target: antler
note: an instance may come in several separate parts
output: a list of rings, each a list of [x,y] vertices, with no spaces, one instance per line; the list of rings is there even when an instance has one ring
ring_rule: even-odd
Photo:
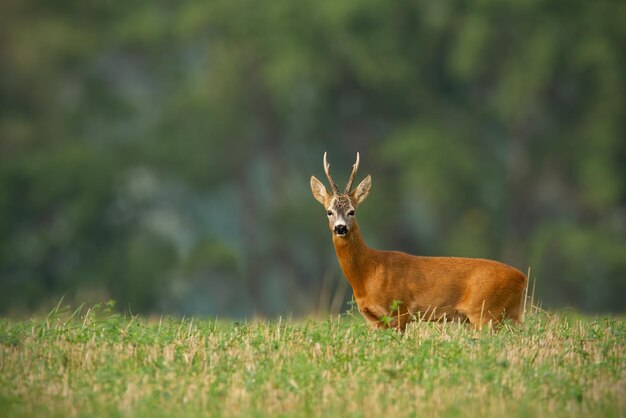
[[[353,169],[345,189],[344,194],[349,194],[355,177],[358,170],[360,160],[360,156],[358,151],[356,157],[356,161],[354,165],[353,164]]]
[[[324,169],[324,170],[329,181],[333,192],[336,195],[340,194],[339,193],[338,189],[330,174],[330,165],[327,161],[327,154],[325,151],[323,159]]]

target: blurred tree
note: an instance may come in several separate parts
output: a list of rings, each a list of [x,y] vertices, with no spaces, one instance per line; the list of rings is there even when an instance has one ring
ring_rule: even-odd
[[[45,4],[24,0],[0,4],[0,259],[0,310],[34,309],[66,295],[72,298],[112,297],[135,312],[166,311],[192,314],[269,315],[287,312],[303,313],[316,309],[323,278],[333,271],[333,289],[340,278],[323,218],[308,189],[308,176],[321,174],[321,153],[329,151],[337,178],[347,176],[356,151],[361,151],[363,168],[374,175],[373,195],[358,214],[367,242],[374,246],[423,254],[489,257],[509,262],[523,270],[532,264],[541,298],[551,306],[575,305],[590,311],[624,310],[625,302],[616,296],[625,284],[626,180],[624,25],[626,7],[618,2],[546,1],[410,2],[254,1],[162,2],[125,4],[68,2]]]

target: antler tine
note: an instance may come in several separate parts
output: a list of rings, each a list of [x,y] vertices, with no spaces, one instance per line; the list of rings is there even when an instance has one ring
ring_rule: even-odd
[[[330,165],[327,161],[327,154],[325,151],[323,159],[324,169],[324,170],[329,181],[333,192],[336,195],[340,194],[339,193],[338,189],[330,174]]]
[[[356,161],[354,165],[353,164],[353,169],[349,179],[346,186],[344,193],[349,194],[359,166],[360,158],[359,152],[357,152],[356,157]]]

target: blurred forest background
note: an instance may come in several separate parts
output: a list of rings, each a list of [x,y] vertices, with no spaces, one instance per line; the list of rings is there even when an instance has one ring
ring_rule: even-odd
[[[367,244],[375,248],[403,250],[414,254],[486,257],[508,262],[537,279],[536,297],[549,307],[574,307],[586,312],[623,312],[626,308],[626,3],[618,1],[540,0],[416,1],[244,0],[112,2],[4,0],[0,5],[0,314],[18,315],[46,309],[60,300],[74,304],[115,299],[120,309],[136,313],[217,315],[234,317],[298,315],[342,309],[350,291],[336,261],[323,209],[310,195],[310,175],[323,179],[322,154],[328,150],[334,178],[341,183],[347,179],[357,150],[361,152],[361,171],[356,181],[372,173],[374,188],[357,215]]]

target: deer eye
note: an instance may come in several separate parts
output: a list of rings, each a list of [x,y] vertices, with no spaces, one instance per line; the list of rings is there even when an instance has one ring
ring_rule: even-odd
[[[328,210],[327,213],[328,216],[332,216],[333,214],[334,213],[330,210]]]
[[[355,215],[355,211],[354,210],[350,210],[348,213],[349,216],[353,216]]]

